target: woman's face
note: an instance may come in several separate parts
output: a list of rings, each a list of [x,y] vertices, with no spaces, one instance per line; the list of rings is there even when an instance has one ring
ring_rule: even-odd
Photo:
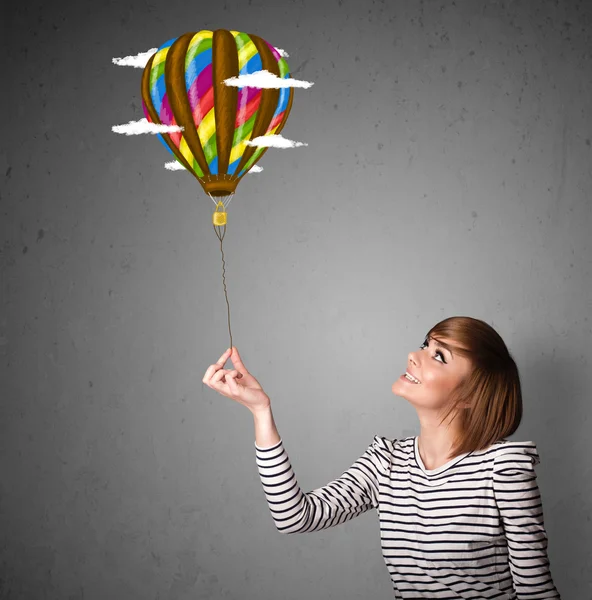
[[[393,383],[392,388],[393,393],[408,400],[412,405],[419,409],[441,410],[449,403],[451,393],[463,379],[469,375],[471,370],[471,364],[470,360],[446,348],[433,339],[428,338],[419,350],[409,352],[406,370],[420,382],[415,383],[405,378],[404,374]],[[442,342],[453,345],[455,341],[448,338],[441,338]]]

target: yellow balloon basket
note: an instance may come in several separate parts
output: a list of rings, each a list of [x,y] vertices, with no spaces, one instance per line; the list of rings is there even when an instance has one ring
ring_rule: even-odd
[[[214,226],[221,226],[226,225],[227,221],[227,214],[225,210],[224,204],[220,201],[219,201],[213,214],[212,215],[212,221]]]

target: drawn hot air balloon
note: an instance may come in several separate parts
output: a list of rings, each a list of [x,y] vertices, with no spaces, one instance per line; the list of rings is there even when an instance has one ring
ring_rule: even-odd
[[[211,219],[220,242],[224,268],[224,256],[222,245],[227,219],[226,208],[243,176],[256,164],[268,148],[252,146],[245,143],[259,136],[276,135],[283,129],[290,112],[293,96],[293,87],[267,88],[228,86],[224,80],[265,70],[282,79],[290,77],[288,65],[276,48],[258,36],[237,31],[219,29],[186,33],[163,44],[149,60],[144,69],[141,84],[143,110],[148,122],[182,127],[184,131],[158,134],[159,139],[183,166],[194,175],[216,206]],[[216,226],[224,226],[222,236]],[[228,306],[228,319],[230,332],[230,311]]]
[[[265,70],[281,78],[290,78],[289,68],[285,60],[273,46],[258,36],[241,32],[219,29],[214,31],[203,30],[196,33],[187,33],[162,45],[146,64],[142,78],[142,104],[147,121],[158,124],[175,125],[185,128],[182,132],[158,134],[159,139],[183,166],[195,176],[209,197],[232,196],[240,180],[263,155],[268,147],[249,146],[245,142],[260,136],[279,134],[286,122],[292,105],[293,87],[273,88],[235,87],[224,84],[224,80]],[[225,216],[214,213],[212,222],[219,225],[226,224]]]

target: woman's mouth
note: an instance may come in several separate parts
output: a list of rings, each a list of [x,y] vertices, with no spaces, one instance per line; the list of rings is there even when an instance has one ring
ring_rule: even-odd
[[[402,375],[401,375],[400,379],[409,382],[413,384],[418,384],[421,382],[406,372]]]

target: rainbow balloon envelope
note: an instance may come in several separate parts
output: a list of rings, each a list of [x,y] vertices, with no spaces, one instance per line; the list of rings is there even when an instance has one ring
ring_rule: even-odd
[[[196,33],[187,33],[162,45],[145,66],[142,78],[142,105],[147,120],[152,123],[183,127],[183,131],[157,134],[160,140],[182,165],[196,177],[206,193],[211,197],[232,195],[241,179],[265,153],[267,147],[250,146],[246,142],[260,136],[277,135],[283,128],[290,112],[294,92],[292,87],[260,88],[247,86],[237,87],[226,85],[224,80],[265,70],[283,79],[290,78],[288,65],[275,47],[256,35],[221,29],[213,31],[204,30]]]

